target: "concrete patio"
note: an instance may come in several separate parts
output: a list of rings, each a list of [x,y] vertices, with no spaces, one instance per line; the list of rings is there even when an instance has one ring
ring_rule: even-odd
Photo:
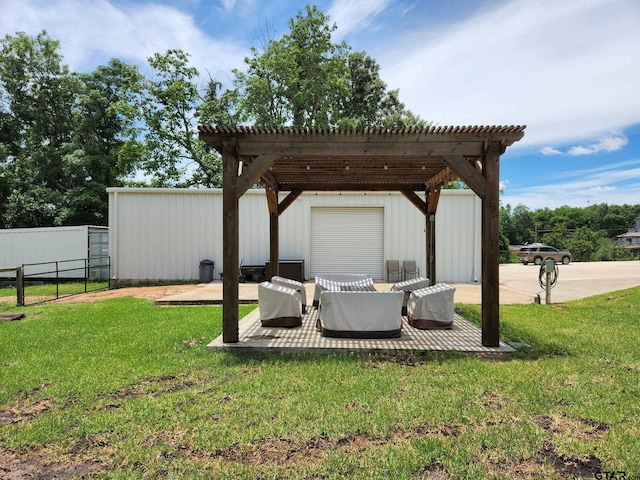
[[[213,350],[225,349],[230,351],[259,350],[290,352],[322,352],[379,350],[384,351],[409,350],[451,350],[473,352],[508,352],[514,349],[501,342],[500,347],[492,348],[483,347],[481,343],[481,330],[457,314],[454,321],[454,329],[442,331],[423,331],[414,329],[405,323],[401,337],[397,339],[375,340],[353,340],[324,338],[315,330],[316,310],[311,308],[304,318],[302,327],[293,329],[261,328],[258,310],[253,311],[239,322],[239,342],[223,344],[221,337],[216,339],[208,345]],[[559,282],[552,294],[553,303],[568,301],[640,285],[640,261],[627,262],[589,263],[574,263],[560,267]],[[500,301],[502,305],[516,303],[532,303],[535,295],[541,291],[537,283],[537,267],[516,264],[500,265]],[[173,305],[222,304],[222,282],[216,281],[211,283],[198,285],[185,292],[165,297],[155,301],[159,305]],[[455,302],[461,304],[480,304],[481,286],[476,283],[460,284],[451,283],[456,287]],[[239,288],[239,303],[257,304],[257,283],[240,283]],[[306,282],[307,304],[311,305],[313,299],[314,281]],[[387,283],[375,283],[376,290],[387,291],[391,285]]]
[[[207,345],[210,350],[239,351],[264,351],[286,353],[322,353],[379,351],[383,352],[404,351],[455,351],[485,353],[506,353],[514,351],[512,347],[500,341],[500,347],[490,348],[481,345],[481,329],[456,313],[453,326],[452,330],[419,330],[411,327],[404,318],[401,338],[375,339],[352,339],[323,337],[316,329],[317,309],[308,306],[308,311],[303,317],[302,327],[293,328],[266,328],[261,326],[258,308],[239,321],[239,342],[223,344],[222,335]]]
[[[315,329],[317,310],[311,306],[313,302],[314,282],[309,280],[306,284],[308,312],[303,316],[303,326],[296,328],[263,328],[260,323],[259,312],[257,308],[239,321],[239,341],[235,343],[223,343],[221,336],[212,341],[207,347],[213,350],[240,351],[273,351],[290,353],[304,352],[325,353],[341,351],[398,351],[403,350],[426,351],[452,351],[505,353],[512,352],[513,348],[503,342],[496,348],[483,347],[481,341],[481,329],[456,313],[454,320],[454,327],[450,330],[419,330],[412,327],[404,320],[401,338],[379,339],[346,339],[322,337]],[[155,301],[159,305],[209,305],[222,303],[222,284],[218,281],[207,284],[201,284],[188,291],[165,297]],[[480,288],[478,284],[455,284],[456,290],[455,299],[457,303],[479,303]],[[239,303],[250,304],[258,304],[257,288],[258,283],[239,283]],[[374,287],[380,291],[388,291],[392,284],[376,282]]]

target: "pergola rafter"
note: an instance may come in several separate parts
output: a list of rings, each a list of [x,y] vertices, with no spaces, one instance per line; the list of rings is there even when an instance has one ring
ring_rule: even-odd
[[[499,250],[499,158],[506,148],[523,137],[525,126],[448,126],[419,128],[355,130],[200,126],[200,138],[223,156],[223,241],[224,245],[223,308],[223,342],[238,342],[238,296],[237,273],[239,267],[238,234],[238,199],[254,184],[261,184],[265,187],[270,218],[270,265],[273,274],[277,274],[279,266],[279,237],[278,217],[305,191],[399,191],[425,215],[426,229],[427,275],[435,282],[435,217],[441,188],[459,178],[482,199],[482,342],[484,346],[499,346],[498,256]],[[284,200],[278,202],[279,192],[290,192]],[[424,201],[419,195],[424,192]]]

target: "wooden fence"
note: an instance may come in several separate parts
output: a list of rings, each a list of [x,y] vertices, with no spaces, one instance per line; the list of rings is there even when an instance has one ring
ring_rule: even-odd
[[[17,306],[24,306],[25,302],[24,293],[24,273],[22,267],[13,267],[11,268],[0,268],[0,273],[7,272],[15,272],[16,291],[17,301]]]

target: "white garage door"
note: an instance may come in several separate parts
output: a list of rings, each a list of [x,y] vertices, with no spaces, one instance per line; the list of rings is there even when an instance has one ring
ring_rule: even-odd
[[[355,273],[368,274],[374,279],[382,280],[384,276],[384,207],[311,207],[311,276],[329,273]]]

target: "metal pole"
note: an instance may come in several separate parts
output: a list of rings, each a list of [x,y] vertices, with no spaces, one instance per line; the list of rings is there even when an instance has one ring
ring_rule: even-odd
[[[547,259],[545,262],[546,287],[545,303],[548,305],[551,304],[551,297],[552,279],[551,281],[552,272],[555,267],[555,261]]]

